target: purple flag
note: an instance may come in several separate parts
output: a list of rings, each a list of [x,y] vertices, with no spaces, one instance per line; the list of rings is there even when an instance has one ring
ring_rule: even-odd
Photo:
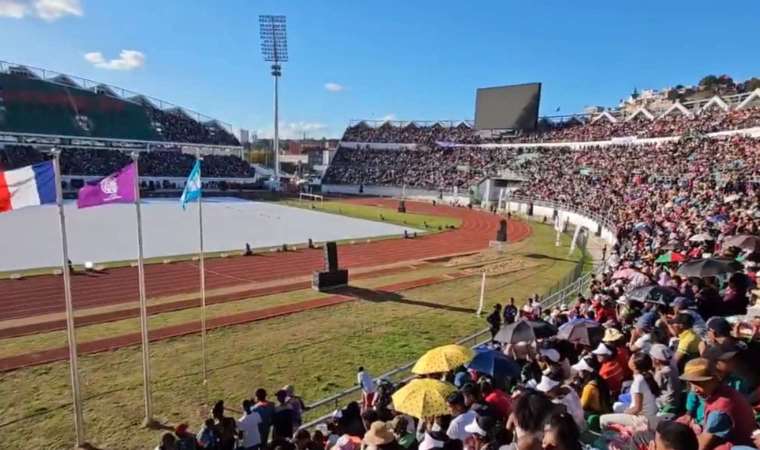
[[[118,171],[96,182],[89,183],[79,190],[77,204],[78,208],[84,208],[109,204],[114,203],[131,203],[135,201],[135,185],[137,177],[136,163],[131,163]]]

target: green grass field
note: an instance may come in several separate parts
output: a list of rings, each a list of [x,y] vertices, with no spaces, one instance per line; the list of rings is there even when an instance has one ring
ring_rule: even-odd
[[[386,208],[335,201],[328,201],[321,203],[317,201],[306,201],[290,200],[282,203],[287,205],[357,218],[369,220],[382,221],[399,225],[404,225],[422,230],[439,231],[439,227],[444,230],[450,227],[458,227],[462,224],[460,219],[422,214],[402,213]]]
[[[357,366],[364,365],[372,374],[379,374],[412,360],[431,347],[450,342],[484,328],[484,321],[473,314],[479,292],[480,277],[474,276],[404,292],[401,297],[380,301],[359,300],[338,306],[305,312],[275,319],[216,330],[209,333],[208,344],[210,379],[206,392],[201,383],[200,337],[190,336],[158,342],[151,345],[154,406],[157,418],[165,423],[189,422],[194,431],[199,427],[203,403],[225,398],[227,406],[239,408],[239,402],[260,386],[272,392],[286,384],[293,384],[308,403],[352,386]],[[81,357],[80,362],[88,440],[102,449],[142,449],[155,447],[161,432],[140,428],[143,412],[140,352],[139,346]],[[0,374],[0,429],[4,436],[2,448],[29,448],[50,449],[69,448],[73,440],[68,364],[60,362]],[[554,247],[554,231],[548,226],[532,224],[533,236],[509,247],[508,256],[532,264],[529,269],[489,278],[486,291],[488,305],[513,296],[521,301],[535,292],[543,292],[573,268],[580,252],[568,257],[568,237],[563,237],[562,247]],[[368,288],[429,275],[420,270],[351,284]],[[136,319],[80,331],[80,335],[93,336],[138,327]],[[15,350],[64,341],[58,334],[44,341],[14,342]],[[267,305],[292,301],[300,292],[262,299]],[[170,314],[193,314],[196,310],[155,316],[151,321],[155,324],[180,320]],[[220,306],[214,315],[228,312],[228,308],[249,308],[251,301]]]

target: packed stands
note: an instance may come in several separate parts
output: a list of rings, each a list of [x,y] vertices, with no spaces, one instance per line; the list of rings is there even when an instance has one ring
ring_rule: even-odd
[[[612,221],[618,237],[590,288],[571,303],[544,305],[538,296],[495,306],[486,319],[492,340],[478,349],[474,360],[464,348],[444,350],[453,361],[455,352],[470,364],[425,370],[422,357],[415,366],[416,380],[396,384],[374,378],[360,367],[357,376],[363,399],[339,409],[318,429],[300,429],[305,405],[290,386],[276,393],[277,403],[269,402],[263,389],[242,401],[243,412],[238,421],[226,415],[224,403],[217,403],[209,419],[194,433],[188,433],[186,424],[161,437],[163,443],[182,440],[232,446],[235,440],[272,449],[498,449],[667,448],[687,450],[730,448],[760,448],[760,374],[757,363],[760,352],[760,313],[748,313],[752,290],[758,298],[757,269],[760,264],[760,140],[741,135],[707,139],[699,133],[656,145],[615,145],[578,149],[568,147],[489,149],[474,147],[437,148],[423,145],[419,150],[340,149],[326,175],[326,183],[362,183],[432,187],[470,184],[471,179],[454,168],[465,164],[481,175],[506,166],[526,179],[515,194],[525,199],[558,202],[570,210],[591,211]],[[419,385],[419,398],[441,396],[442,402],[430,402],[429,409],[411,407],[402,397]],[[496,364],[474,363],[479,358],[506,360],[505,368],[497,371]]]
[[[463,122],[455,126],[445,126],[438,124],[427,126],[418,126],[413,123],[403,126],[395,126],[388,122],[374,128],[362,122],[347,128],[342,139],[346,142],[375,143],[399,143],[432,144],[440,142],[471,144],[499,142],[512,143],[567,142],[599,141],[619,137],[630,137],[647,138],[709,133],[719,131],[743,129],[760,126],[760,106],[724,111],[718,106],[713,106],[696,114],[687,115],[679,110],[658,118],[650,119],[642,113],[628,120],[611,121],[608,116],[600,115],[590,119],[569,120],[562,122],[541,121],[537,131],[521,133],[495,138],[482,138],[470,126]]]
[[[160,109],[144,96],[123,97],[117,94],[114,88],[101,84],[93,87],[81,85],[65,75],[42,79],[36,72],[22,66],[10,66],[0,62],[0,132],[52,135],[61,136],[189,143],[215,145],[240,146],[239,140],[217,122],[212,120],[202,122],[191,117],[182,108]]]
[[[61,170],[63,175],[94,176],[104,176],[114,172],[132,161],[129,153],[117,150],[85,148],[65,148],[61,155]],[[192,168],[196,156],[176,150],[154,150],[156,151],[141,152],[139,160],[141,176],[162,177],[186,177]],[[254,176],[254,169],[246,162],[235,155],[210,155],[203,156],[203,176],[210,178],[248,178]],[[0,169],[12,169],[35,163],[47,159],[45,154],[29,146],[10,145],[0,150]]]

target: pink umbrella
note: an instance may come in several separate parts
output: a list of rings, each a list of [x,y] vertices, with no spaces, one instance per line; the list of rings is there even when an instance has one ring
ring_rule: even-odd
[[[612,279],[629,279],[629,280],[641,275],[640,272],[632,268],[625,268],[615,272],[612,277]]]

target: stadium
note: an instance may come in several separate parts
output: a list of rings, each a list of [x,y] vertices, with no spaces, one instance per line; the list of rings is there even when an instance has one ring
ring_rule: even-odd
[[[280,16],[260,16],[261,70],[274,80],[273,110],[271,139],[158,98],[83,77],[23,63],[0,61],[0,234],[0,399],[2,448],[341,450],[661,449],[692,450],[758,448],[760,440],[760,287],[760,77],[740,79],[680,71],[683,84],[696,77],[696,85],[635,92],[617,105],[560,115],[547,104],[552,94],[550,81],[478,86],[470,120],[353,119],[343,125],[338,138],[308,141],[280,135],[278,83],[288,75],[287,31],[303,46],[302,36]],[[34,14],[51,23],[48,9],[7,10],[0,0],[0,20]],[[64,13],[81,17],[81,8]]]

